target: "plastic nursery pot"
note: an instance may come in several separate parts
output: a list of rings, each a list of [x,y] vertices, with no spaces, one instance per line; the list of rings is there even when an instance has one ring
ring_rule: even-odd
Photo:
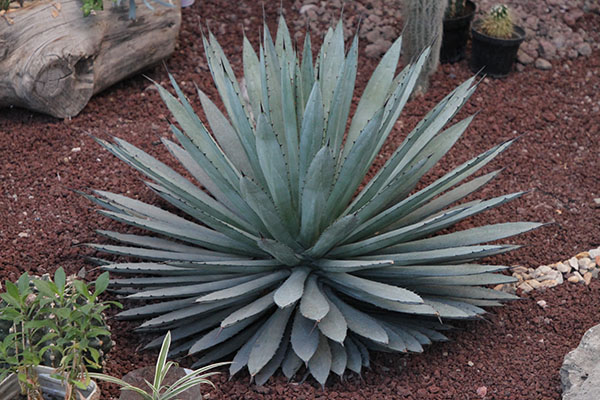
[[[513,36],[509,39],[502,39],[488,36],[477,30],[477,26],[475,24],[471,30],[472,34],[472,50],[471,54],[470,67],[473,72],[481,71],[490,76],[495,78],[499,78],[507,76],[511,70],[519,48],[525,37],[525,31],[520,27],[514,25]]]
[[[470,26],[476,10],[476,4],[469,0],[465,4],[464,15],[449,19],[444,19],[443,24],[443,30],[442,43],[440,53],[440,63],[455,63],[465,58],[465,52],[467,43],[469,36]]]
[[[43,396],[45,400],[62,400],[65,396],[65,387],[60,380],[50,377],[56,369],[43,366],[37,366],[36,369]],[[12,374],[0,383],[0,400],[12,400],[17,399],[20,392],[20,387],[16,374]],[[100,390],[93,380],[89,387],[84,391],[80,392],[85,400],[100,400]]]

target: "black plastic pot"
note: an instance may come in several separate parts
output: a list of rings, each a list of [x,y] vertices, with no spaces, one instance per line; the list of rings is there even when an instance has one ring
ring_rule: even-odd
[[[473,72],[481,71],[487,75],[492,77],[499,78],[507,76],[511,70],[519,48],[525,37],[525,31],[520,27],[514,26],[513,37],[509,39],[502,39],[488,36],[478,31],[476,25],[471,29],[472,37],[472,50],[471,54],[470,67]]]
[[[469,37],[470,25],[476,10],[476,4],[469,0],[465,4],[465,13],[461,16],[449,19],[444,19],[443,24],[443,32],[442,43],[440,53],[440,62],[445,63],[455,63],[465,58],[465,51],[467,42]]]

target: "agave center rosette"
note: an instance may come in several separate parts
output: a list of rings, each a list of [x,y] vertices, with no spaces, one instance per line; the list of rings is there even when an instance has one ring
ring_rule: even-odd
[[[197,366],[232,356],[231,375],[246,368],[259,385],[279,369],[290,378],[303,366],[323,385],[331,372],[340,376],[347,370],[358,373],[369,364],[369,350],[421,352],[423,345],[445,339],[446,320],[474,318],[484,313],[482,306],[494,306],[516,297],[484,286],[515,281],[499,272],[507,267],[479,264],[472,261],[517,248],[513,245],[483,244],[534,229],[540,224],[519,222],[490,225],[434,236],[436,232],[474,215],[521,196],[521,192],[456,205],[496,176],[496,171],[465,181],[513,142],[502,143],[470,160],[420,190],[415,189],[421,177],[454,145],[473,118],[448,124],[474,91],[475,77],[461,84],[428,113],[361,191],[357,191],[408,100],[429,50],[396,74],[401,45],[399,38],[384,55],[364,90],[348,125],[358,63],[358,41],[356,36],[346,52],[342,24],[328,30],[314,64],[310,38],[307,34],[299,61],[283,17],[274,42],[266,26],[258,55],[245,37],[243,51],[243,84],[239,82],[213,34],[203,39],[210,70],[225,110],[224,114],[199,88],[198,94],[209,128],[197,115],[172,76],[174,95],[159,85],[158,90],[178,124],[170,126],[179,144],[164,138],[163,144],[197,182],[192,181],[121,138],[112,143],[98,140],[106,149],[148,177],[148,186],[187,217],[117,194],[96,190],[90,199],[104,207],[103,215],[159,235],[147,236],[106,231],[99,232],[119,244],[91,244],[102,252],[133,257],[141,262],[103,263],[105,271],[148,276],[112,280],[112,288],[135,300],[152,301],[119,314],[122,319],[147,319],[138,330],[163,333],[170,329],[175,346],[170,355],[197,354]],[[159,337],[147,346],[159,348],[163,337]]]

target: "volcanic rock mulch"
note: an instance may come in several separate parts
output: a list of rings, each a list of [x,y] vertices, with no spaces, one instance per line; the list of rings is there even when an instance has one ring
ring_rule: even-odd
[[[425,184],[495,144],[520,135],[520,139],[485,170],[504,168],[504,172],[475,196],[487,198],[514,191],[530,190],[523,198],[461,224],[459,229],[490,223],[523,220],[548,222],[548,226],[509,241],[527,245],[514,253],[490,259],[490,263],[531,267],[554,263],[600,245],[600,210],[593,201],[600,196],[599,157],[600,129],[600,55],[595,50],[589,58],[555,62],[553,71],[545,72],[528,67],[504,80],[484,79],[459,117],[481,111],[459,143],[425,179]],[[95,97],[77,118],[63,121],[18,109],[0,109],[0,279],[15,280],[24,271],[41,274],[62,266],[71,274],[86,266],[82,257],[95,255],[81,244],[100,240],[94,229],[128,229],[99,216],[92,205],[73,190],[101,189],[125,194],[146,201],[160,203],[140,181],[140,176],[96,145],[90,135],[106,138],[114,134],[165,160],[170,158],[158,139],[168,135],[168,112],[147,79],[135,77]],[[279,376],[260,388],[248,384],[248,375],[229,380],[225,374],[214,379],[218,390],[205,390],[211,399],[314,399],[420,399],[560,399],[559,369],[566,352],[576,347],[584,332],[600,321],[600,282],[594,278],[589,286],[569,284],[524,294],[522,300],[492,311],[481,321],[457,323],[450,342],[429,346],[423,354],[400,355],[376,354],[362,376],[349,375],[343,383],[333,377],[324,390],[312,381],[287,383]],[[204,0],[183,11],[183,24],[178,51],[165,63],[196,105],[193,81],[215,99],[216,95],[201,49],[201,27],[208,26],[217,36],[240,76],[242,28],[256,44],[262,19],[261,3],[252,1],[229,2]],[[410,129],[441,98],[470,75],[465,62],[443,67],[432,77],[430,92],[408,104],[377,164],[381,165]],[[135,367],[154,364],[156,354],[137,351],[145,339],[132,332],[134,324],[116,321],[111,323],[116,346],[109,356],[106,372],[120,377]],[[357,86],[362,89],[377,63],[365,57],[363,42]],[[600,15],[578,19],[579,26],[599,40]],[[275,30],[278,2],[265,4],[267,21]],[[146,72],[153,79],[166,84],[165,67],[160,66]],[[290,20],[299,17],[289,1],[283,1],[284,12]],[[118,397],[118,389],[103,384],[103,399]],[[321,32],[313,32],[313,42],[317,42]],[[346,10],[344,17],[353,18],[352,10]],[[544,299],[546,307],[536,304]]]

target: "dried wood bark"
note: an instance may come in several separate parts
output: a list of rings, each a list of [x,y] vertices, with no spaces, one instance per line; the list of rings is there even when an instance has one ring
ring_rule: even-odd
[[[109,0],[104,0],[104,10],[83,18],[80,0],[66,0],[58,2],[41,1],[9,14],[11,22],[0,20],[0,107],[13,105],[27,108],[61,118],[77,115],[85,106],[92,95],[127,77],[136,73],[170,55],[174,50],[181,21],[180,0],[174,1],[174,8],[157,5],[153,11],[143,5],[137,6],[137,20],[128,19],[128,7],[117,7]]]

